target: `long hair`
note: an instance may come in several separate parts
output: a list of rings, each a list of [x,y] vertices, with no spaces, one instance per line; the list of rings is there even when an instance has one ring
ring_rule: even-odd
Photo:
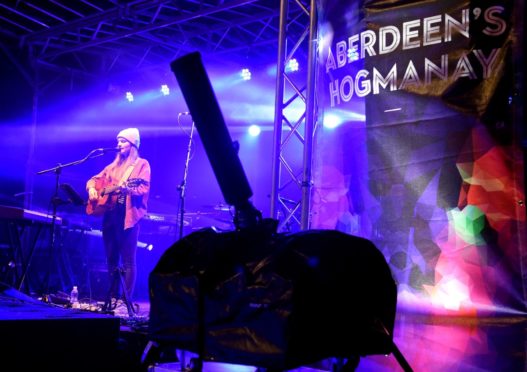
[[[138,150],[135,146],[131,146],[128,156],[123,157],[121,153],[117,154],[114,160],[110,165],[110,176],[115,180],[119,180],[121,178],[128,167],[131,164],[139,158],[139,154]]]

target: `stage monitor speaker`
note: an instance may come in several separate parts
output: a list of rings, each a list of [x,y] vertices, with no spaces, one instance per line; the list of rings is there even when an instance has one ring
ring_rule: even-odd
[[[119,366],[119,341],[120,321],[118,317],[58,307],[34,299],[14,289],[0,284],[0,333],[3,340],[0,355],[0,364],[5,371],[28,370],[75,371],[110,370],[116,370]]]

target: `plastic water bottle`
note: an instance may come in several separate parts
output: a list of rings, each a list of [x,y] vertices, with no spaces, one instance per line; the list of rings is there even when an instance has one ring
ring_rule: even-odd
[[[70,303],[72,308],[79,308],[80,306],[78,296],[79,295],[77,286],[73,286],[73,288],[70,294]]]

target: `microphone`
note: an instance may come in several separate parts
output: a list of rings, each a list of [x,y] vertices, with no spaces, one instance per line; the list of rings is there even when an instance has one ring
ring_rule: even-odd
[[[113,152],[119,152],[120,150],[120,148],[116,147],[118,148],[99,148],[94,151],[102,152],[104,155],[104,153]]]

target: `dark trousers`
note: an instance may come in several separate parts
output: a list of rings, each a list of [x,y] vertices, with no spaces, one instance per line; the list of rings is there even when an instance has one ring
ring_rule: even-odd
[[[124,288],[127,292],[128,298],[131,299],[133,295],[137,275],[136,268],[136,256],[139,228],[138,224],[131,228],[124,230],[125,205],[118,204],[114,209],[105,213],[103,220],[103,238],[107,262],[108,272],[110,276],[110,292],[113,297],[118,298],[120,294],[120,286],[119,269],[121,269],[124,275]]]

